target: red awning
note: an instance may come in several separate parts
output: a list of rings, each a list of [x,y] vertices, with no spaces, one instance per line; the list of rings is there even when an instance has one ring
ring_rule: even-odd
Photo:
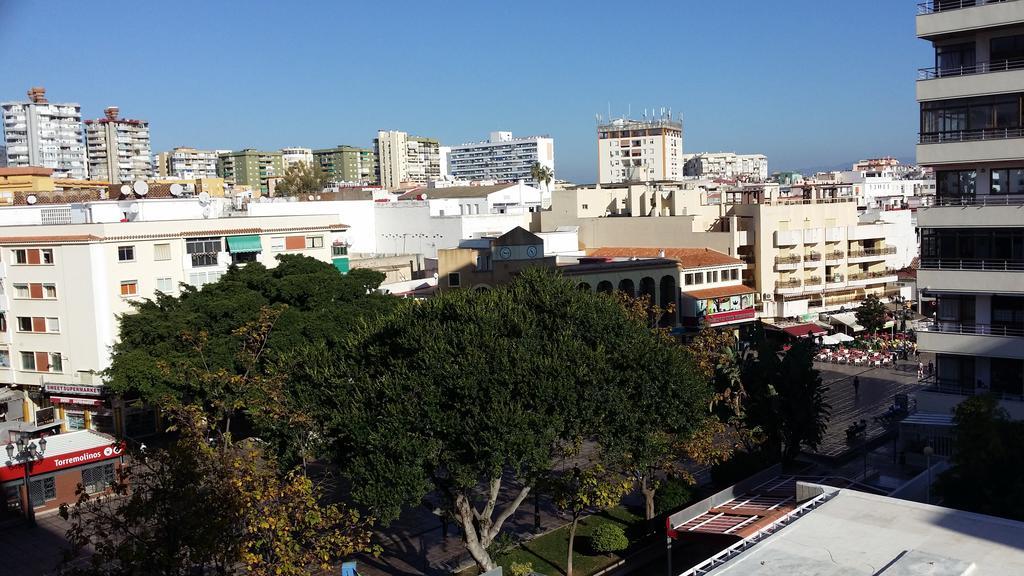
[[[826,335],[828,332],[825,328],[813,323],[807,323],[783,328],[783,332],[797,338],[802,338],[812,336]]]
[[[59,404],[88,406],[99,407],[103,406],[103,399],[83,398],[71,397],[51,396],[50,399],[51,403]]]

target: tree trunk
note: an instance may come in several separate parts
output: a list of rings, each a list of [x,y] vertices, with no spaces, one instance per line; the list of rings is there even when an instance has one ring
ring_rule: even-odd
[[[655,508],[654,499],[656,488],[651,487],[649,484],[648,477],[644,476],[641,481],[641,491],[644,498],[645,508],[645,520],[652,520],[655,516]]]
[[[567,565],[566,576],[573,576],[573,566],[574,542],[578,521],[578,517],[574,516],[569,528],[568,546]]]
[[[457,492],[454,499],[455,515],[458,519],[463,532],[463,540],[467,549],[480,568],[486,571],[496,567],[486,549],[498,535],[503,524],[519,507],[530,492],[530,486],[522,486],[515,498],[498,513],[496,518],[492,518],[496,508],[496,502],[500,494],[501,477],[490,480],[488,499],[482,512],[477,511],[470,500],[471,492],[464,490]]]
[[[464,544],[477,565],[484,571],[494,570],[495,565],[479,536],[477,527],[474,520],[474,512],[470,503],[463,493],[459,493],[455,498],[456,514],[462,528]]]

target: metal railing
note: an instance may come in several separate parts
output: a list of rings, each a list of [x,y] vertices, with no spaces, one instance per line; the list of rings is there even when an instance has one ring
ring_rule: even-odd
[[[1017,70],[1024,69],[1024,58],[1016,59],[1005,59],[992,62],[981,62],[970,66],[948,67],[940,67],[936,66],[918,69],[918,80],[927,80],[948,77],[956,77],[970,75]]]
[[[962,9],[985,5],[1014,1],[1016,0],[929,0],[931,1],[922,2],[917,5],[918,9],[918,15],[923,15]]]
[[[1024,326],[1017,327],[1013,326],[986,324],[960,323],[939,321],[918,324],[918,329],[923,332],[1001,336],[1024,337]]]
[[[857,197],[853,196],[842,196],[838,197],[812,199],[808,199],[800,197],[778,197],[760,202],[767,205],[804,205],[825,204],[844,203],[857,202]]]
[[[827,260],[840,260],[844,258],[845,254],[841,251],[834,251],[826,253],[825,258]]]
[[[787,256],[775,256],[775,264],[797,264],[801,262],[801,255],[789,255]]]
[[[849,251],[849,257],[852,258],[889,255],[896,254],[897,250],[896,247],[884,247],[882,248],[875,248]]]
[[[804,284],[806,286],[814,286],[822,284],[822,278],[817,276],[812,276],[805,279]]]
[[[1024,261],[1014,260],[986,259],[954,259],[932,258],[921,258],[920,269],[933,270],[956,270],[979,271],[1024,271]]]
[[[849,274],[848,279],[852,281],[880,278],[897,275],[895,270],[888,269],[884,271],[874,271],[862,273],[857,273]]]
[[[1024,137],[1024,128],[1018,127],[1006,127],[1004,128],[992,128],[959,130],[936,132],[925,132],[919,134],[919,144],[933,144],[942,143],[999,140]]]
[[[994,390],[987,387],[979,386],[977,383],[973,385],[950,378],[941,378],[936,375],[930,375],[923,378],[918,382],[928,385],[925,391],[961,396],[992,395],[1001,400],[1018,401],[1024,401],[1024,394],[999,390]]]
[[[811,252],[804,255],[804,260],[812,262],[820,261],[822,259],[822,255],[817,252]]]
[[[971,206],[1007,206],[1024,204],[1024,194],[1008,195],[1000,195],[985,194],[981,195],[945,196],[939,196],[935,197],[934,202],[930,207]]]
[[[791,280],[783,280],[776,282],[776,288],[786,289],[791,288],[799,288],[801,285],[801,281],[798,279]]]

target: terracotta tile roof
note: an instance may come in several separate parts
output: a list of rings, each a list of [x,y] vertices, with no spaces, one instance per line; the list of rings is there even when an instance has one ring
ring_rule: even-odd
[[[49,176],[53,174],[54,170],[49,168],[34,166],[27,166],[25,167],[0,167],[0,176],[15,176],[24,175],[45,176]]]
[[[716,298],[753,293],[757,290],[751,287],[743,285],[735,285],[733,286],[727,286],[684,292],[688,296],[699,299],[706,298]]]
[[[245,228],[205,230],[191,230],[159,234],[146,234],[112,235],[104,237],[88,234],[71,235],[11,236],[0,236],[0,245],[42,244],[57,244],[79,242],[140,240],[182,237],[181,238],[195,237],[283,233],[325,231],[344,231],[350,227],[342,223],[329,225],[294,227],[264,228],[253,227]]]
[[[77,235],[52,235],[30,236],[0,236],[0,244],[9,244],[13,245],[26,244],[83,242],[101,240],[102,238],[98,236],[85,234]]]
[[[602,257],[629,257],[652,258],[659,257],[662,250],[665,252],[663,257],[678,261],[682,269],[730,265],[743,265],[742,261],[719,252],[705,248],[663,248],[623,247],[605,247],[588,251],[588,255]]]
[[[511,183],[485,186],[458,186],[443,188],[428,188],[422,187],[413,189],[401,195],[398,200],[415,200],[421,194],[426,195],[427,199],[435,198],[439,199],[452,198],[480,198],[515,185]]]

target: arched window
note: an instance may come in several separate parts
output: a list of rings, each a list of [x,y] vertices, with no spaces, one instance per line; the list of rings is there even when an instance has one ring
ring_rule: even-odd
[[[597,288],[597,292],[609,294],[613,292],[614,288],[610,281],[605,280],[598,283]]]
[[[635,297],[636,295],[635,285],[633,281],[627,278],[620,281],[618,286],[618,290],[626,294],[630,297]]]
[[[591,287],[589,283],[585,282],[582,282],[577,285],[577,289],[581,291],[585,291],[589,292],[591,291]]]
[[[655,280],[651,277],[642,277],[640,284],[640,295],[643,297],[647,297],[650,304],[656,303],[656,285]]]

